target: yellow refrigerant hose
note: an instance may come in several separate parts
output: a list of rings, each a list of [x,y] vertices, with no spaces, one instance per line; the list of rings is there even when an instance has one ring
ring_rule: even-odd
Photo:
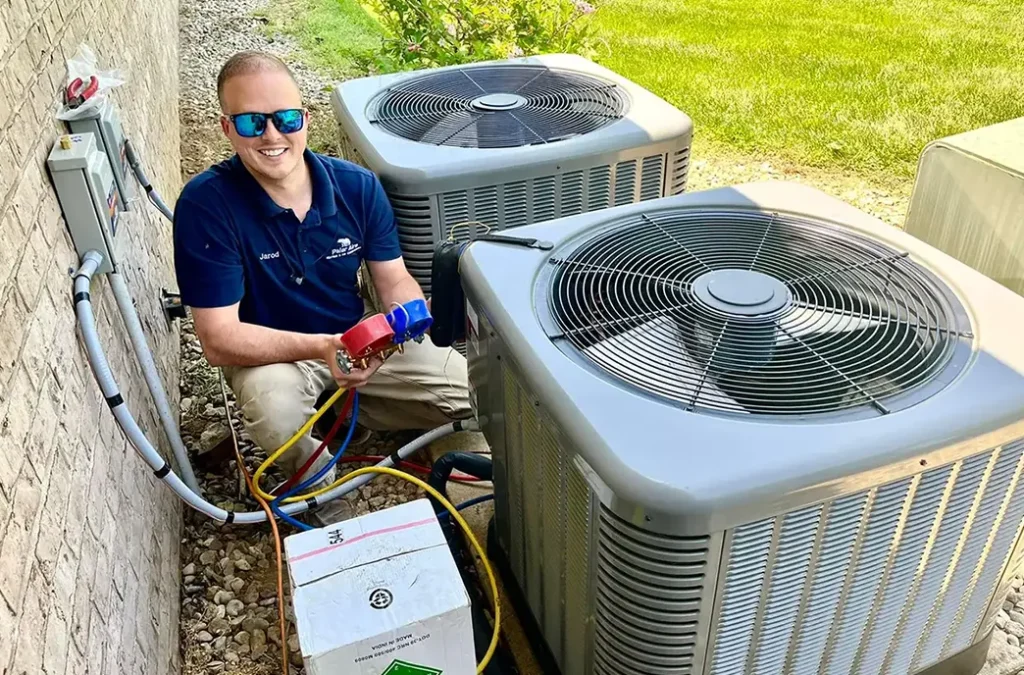
[[[489,561],[483,549],[469,526],[453,505],[443,496],[427,483],[412,475],[389,467],[373,466],[358,469],[339,478],[332,484],[314,491],[282,500],[286,503],[303,500],[323,494],[349,481],[366,474],[387,474],[415,484],[436,499],[451,515],[461,527],[474,550],[480,559],[489,583],[494,609],[494,623],[491,640],[487,651],[477,667],[477,673],[482,673],[490,661],[497,648],[500,635],[500,604],[496,579]],[[251,484],[256,495],[265,500],[272,501],[275,497],[263,491],[259,485],[260,478],[277,460],[280,456],[306,435],[316,422],[341,396],[346,391],[340,388],[325,403],[295,434],[265,460],[253,475]]]

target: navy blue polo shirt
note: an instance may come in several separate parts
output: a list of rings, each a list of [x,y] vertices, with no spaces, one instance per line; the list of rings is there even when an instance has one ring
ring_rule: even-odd
[[[245,168],[237,156],[212,167],[188,182],[178,199],[174,215],[174,244],[176,275],[183,304],[199,308],[223,307],[238,303],[241,321],[271,328],[306,333],[338,333],[347,330],[363,316],[363,303],[358,293],[357,273],[361,260],[378,261],[394,260],[401,255],[393,211],[377,177],[363,167],[306,150],[304,155],[312,178],[312,206],[301,223],[291,210],[278,206]]]

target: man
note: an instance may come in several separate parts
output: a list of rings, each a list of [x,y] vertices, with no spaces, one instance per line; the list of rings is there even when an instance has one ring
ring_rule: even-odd
[[[268,453],[279,447],[314,414],[316,401],[325,390],[339,386],[360,391],[358,422],[369,429],[425,429],[470,416],[465,359],[452,349],[438,349],[427,340],[389,358],[345,374],[336,363],[341,334],[370,311],[359,295],[356,272],[365,260],[376,292],[385,308],[424,296],[401,258],[393,212],[377,177],[352,163],[310,152],[306,146],[309,114],[302,106],[300,91],[288,67],[273,55],[245,51],[227,60],[220,73],[217,86],[222,115],[220,124],[236,155],[196,176],[185,186],[176,205],[174,231],[176,273],[183,304],[191,307],[195,328],[210,365],[222,367],[243,412],[250,437]],[[319,445],[309,434],[278,461],[289,475],[295,473]],[[304,477],[309,477],[331,459],[325,452]],[[333,480],[333,471],[317,487]]]

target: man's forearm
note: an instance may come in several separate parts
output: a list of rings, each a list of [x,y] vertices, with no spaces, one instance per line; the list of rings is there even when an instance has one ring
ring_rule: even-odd
[[[308,334],[278,330],[247,323],[239,323],[229,329],[220,332],[216,337],[210,336],[204,342],[207,359],[212,366],[257,366],[278,363],[286,363],[314,359],[322,359],[329,348],[333,336],[317,334]]]
[[[388,288],[384,288],[377,290],[385,313],[389,312],[395,303],[401,305],[415,299],[425,299],[422,290],[413,277],[407,276],[406,278]]]

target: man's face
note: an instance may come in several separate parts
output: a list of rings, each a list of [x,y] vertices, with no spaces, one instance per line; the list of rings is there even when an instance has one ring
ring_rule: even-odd
[[[251,112],[270,113],[280,110],[302,108],[301,95],[296,85],[286,73],[275,71],[267,71],[230,78],[225,84],[222,93],[225,116],[221,118],[222,129],[240,158],[249,170],[270,181],[281,181],[302,165],[308,130],[308,112],[304,112],[305,122],[301,131],[283,135],[276,127],[272,119],[268,119],[263,135],[250,138],[239,135],[228,115]]]

